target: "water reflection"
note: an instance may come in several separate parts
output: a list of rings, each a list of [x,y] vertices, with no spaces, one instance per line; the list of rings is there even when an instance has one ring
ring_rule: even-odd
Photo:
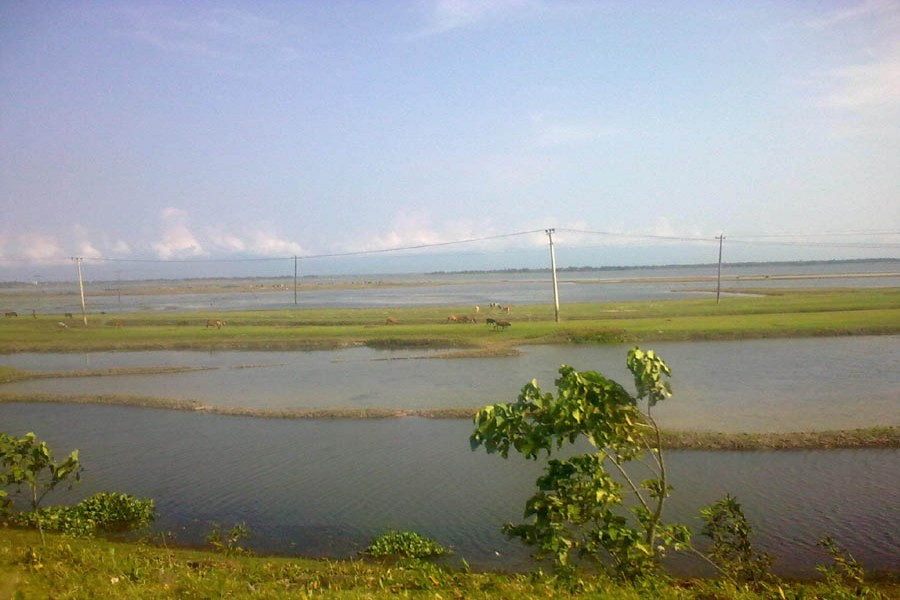
[[[254,533],[248,544],[254,550],[343,557],[359,551],[373,536],[389,528],[413,529],[452,547],[476,568],[528,568],[527,549],[503,538],[498,529],[503,522],[520,520],[525,499],[531,494],[540,465],[513,457],[507,460],[468,449],[469,422],[462,420],[391,419],[362,421],[272,420],[133,408],[26,404],[0,406],[1,429],[18,434],[33,429],[59,453],[78,447],[87,470],[72,500],[99,491],[117,490],[157,499],[160,516],[157,529],[175,532],[181,542],[201,543],[213,520],[226,525],[245,520]],[[669,465],[676,491],[668,518],[698,527],[697,509],[729,492],[738,496],[755,528],[760,548],[776,556],[779,572],[811,575],[814,563],[825,559],[814,547],[820,535],[831,534],[868,568],[898,568],[900,505],[893,500],[900,485],[898,450],[813,452],[670,452]],[[697,564],[683,560],[676,565],[683,572],[696,570]]]

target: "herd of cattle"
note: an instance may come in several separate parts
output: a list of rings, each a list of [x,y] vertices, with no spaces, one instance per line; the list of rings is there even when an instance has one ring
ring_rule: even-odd
[[[478,317],[475,315],[463,315],[451,314],[446,319],[446,323],[478,323]],[[492,328],[496,329],[503,330],[511,326],[511,323],[507,320],[488,317],[484,319],[484,323]],[[511,308],[509,305],[503,305],[496,303],[491,303],[489,306],[494,309],[499,310],[509,315]],[[397,325],[400,321],[395,317],[391,316],[386,318],[385,325]],[[480,313],[480,306],[475,305],[474,310],[476,314]]]

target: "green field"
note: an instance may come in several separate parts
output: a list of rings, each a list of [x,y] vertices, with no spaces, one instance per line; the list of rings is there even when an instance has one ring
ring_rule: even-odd
[[[262,311],[137,313],[112,315],[89,314],[87,327],[78,314],[73,319],[54,314],[0,318],[0,353],[192,349],[210,350],[311,349],[336,348],[364,345],[381,348],[427,348],[448,350],[448,356],[494,355],[515,352],[515,346],[530,344],[637,342],[845,335],[900,334],[900,287],[826,290],[758,290],[758,295],[725,297],[718,305],[712,298],[643,302],[572,304],[561,306],[560,323],[555,322],[552,305],[515,305],[509,314],[484,310],[477,314],[468,306],[355,309],[293,309]],[[486,317],[508,320],[511,325],[501,331],[485,324]],[[449,315],[467,315],[477,317],[478,324],[448,322]],[[208,318],[225,321],[223,328],[206,327]]]

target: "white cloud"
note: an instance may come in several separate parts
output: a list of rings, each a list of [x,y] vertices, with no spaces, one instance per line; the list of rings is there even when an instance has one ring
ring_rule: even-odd
[[[162,259],[166,259],[203,256],[206,252],[200,242],[188,228],[188,216],[185,211],[171,207],[163,210],[161,216],[163,223],[162,239],[151,244],[158,257]]]
[[[107,245],[112,253],[119,256],[129,255],[132,251],[128,243],[123,240],[119,240]]]
[[[78,244],[78,252],[80,257],[87,258],[99,258],[103,257],[103,253],[96,249],[89,241],[83,241]]]
[[[851,65],[825,73],[830,86],[823,99],[826,105],[832,107],[853,110],[882,109],[900,106],[900,54],[864,64]]]
[[[303,253],[303,248],[295,242],[283,239],[272,233],[259,230],[250,234],[250,241],[248,245],[248,250],[253,253],[265,256],[277,257],[291,255],[298,255]]]
[[[897,8],[895,0],[867,0],[854,5],[837,9],[826,15],[809,19],[806,23],[807,27],[818,29],[827,29],[851,21],[855,21],[864,18],[889,16],[895,13]]]
[[[54,236],[37,233],[24,233],[18,237],[16,241],[19,251],[18,253],[25,258],[32,261],[61,261],[65,259],[65,253]]]
[[[236,65],[249,59],[283,63],[293,61],[299,55],[291,42],[291,37],[279,21],[246,11],[227,8],[203,8],[191,10],[192,5],[185,5],[180,9],[173,7],[161,7],[133,6],[117,10],[123,16],[126,30],[124,35],[168,53],[206,61]]]
[[[446,244],[461,240],[481,238],[490,235],[483,224],[470,219],[460,219],[442,220],[439,227],[434,225],[429,211],[422,209],[405,211],[394,215],[387,230],[359,235],[339,246],[339,252],[363,252]]]
[[[211,247],[227,252],[242,252],[247,249],[247,245],[240,237],[233,233],[225,230],[219,227],[208,228],[206,232]]]
[[[435,35],[465,27],[469,27],[487,20],[495,19],[527,9],[538,8],[544,4],[537,0],[434,0],[429,6],[429,23],[423,30],[413,35],[413,38]]]
[[[850,128],[844,127],[845,131],[863,132],[868,131],[880,132],[886,129],[896,130],[896,122],[900,115],[900,4],[892,0],[872,0],[836,10],[806,23],[807,27],[820,31],[821,36],[864,40],[864,45],[852,47],[853,55],[848,57],[844,63],[812,74],[812,82],[818,89],[818,104],[826,109],[840,111],[855,120]]]

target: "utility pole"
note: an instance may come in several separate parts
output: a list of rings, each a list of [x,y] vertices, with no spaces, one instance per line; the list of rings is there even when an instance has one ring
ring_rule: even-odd
[[[725,238],[724,234],[721,234],[715,238],[719,241],[718,267],[717,278],[717,285],[716,300],[718,305],[720,300],[721,282],[722,253],[723,242]]]
[[[294,304],[297,305],[298,301],[297,294],[298,288],[297,290],[298,283],[297,279],[298,275],[298,258],[295,254],[293,258],[294,260]]]
[[[549,241],[551,264],[554,297],[555,319],[556,324],[560,322],[559,310],[559,302],[558,285],[556,269],[555,253],[552,235],[556,230],[552,228],[544,230],[548,236]]]
[[[72,259],[76,262],[78,276],[83,322],[85,327],[88,325],[85,302],[83,280],[82,274],[81,263],[83,259],[82,257],[75,257]]]

